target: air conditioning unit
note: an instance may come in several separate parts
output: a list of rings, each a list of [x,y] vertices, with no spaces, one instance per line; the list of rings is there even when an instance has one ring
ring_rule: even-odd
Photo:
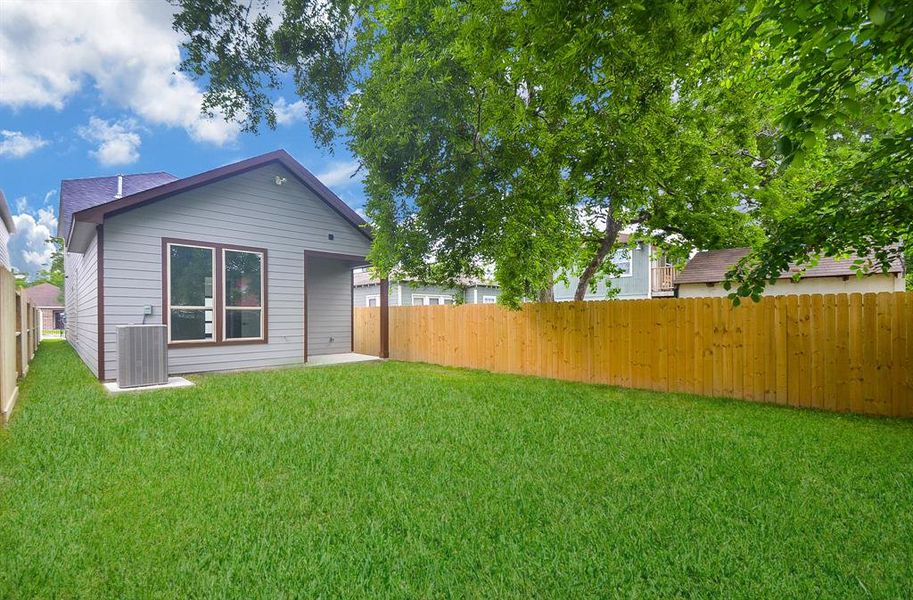
[[[117,383],[122,388],[168,384],[167,346],[167,331],[165,325],[151,324],[149,325],[125,325],[116,327],[117,333],[118,368]]]

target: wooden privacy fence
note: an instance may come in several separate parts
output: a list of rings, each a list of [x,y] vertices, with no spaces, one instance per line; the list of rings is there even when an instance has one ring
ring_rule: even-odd
[[[38,308],[34,306],[17,290],[14,276],[0,265],[0,412],[4,421],[8,419],[16,400],[18,389],[17,382],[27,372],[29,364],[37,348],[40,335],[40,317]]]
[[[747,302],[735,308],[726,298],[667,299],[531,304],[515,312],[496,305],[390,307],[389,358],[639,388],[720,396],[828,410],[911,417],[913,411],[913,292],[763,297],[760,303]],[[355,309],[355,352],[377,355],[379,348],[379,308]]]

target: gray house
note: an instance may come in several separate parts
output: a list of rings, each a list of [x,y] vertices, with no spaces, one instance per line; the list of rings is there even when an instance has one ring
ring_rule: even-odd
[[[0,189],[0,266],[5,268],[11,270],[11,262],[8,247],[8,242],[12,234],[15,233],[15,225],[4,195]]]
[[[496,304],[500,291],[496,283],[476,279],[468,280],[459,288],[449,288],[427,285],[407,279],[390,282],[388,293],[389,306],[438,305],[448,305],[458,303],[462,297],[462,302],[469,304]],[[353,278],[353,302],[356,307],[380,306],[380,280],[370,276],[367,271],[360,269],[355,272]]]
[[[302,364],[311,356],[352,351],[352,271],[365,264],[371,235],[362,219],[290,155],[280,150],[182,179],[159,173],[64,181],[61,185],[59,235],[65,239],[67,338],[100,380],[113,379],[117,366],[116,326],[125,324],[166,323],[170,374]]]
[[[647,243],[641,242],[632,247],[618,250],[612,258],[612,262],[620,269],[621,275],[599,282],[595,291],[587,291],[584,300],[605,300],[609,285],[619,291],[614,297],[620,299],[640,299],[672,296],[674,291],[673,280],[675,270],[671,264],[667,264],[658,251]],[[561,282],[555,283],[554,292],[556,301],[573,301],[579,278],[571,277],[568,284]],[[629,242],[629,236],[623,233],[618,236],[618,243],[624,244]]]

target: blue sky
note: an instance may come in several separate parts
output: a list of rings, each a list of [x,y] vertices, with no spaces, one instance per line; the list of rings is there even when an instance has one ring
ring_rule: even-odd
[[[293,87],[277,91],[276,106],[280,122],[276,130],[265,129],[258,135],[241,133],[238,127],[219,118],[210,121],[200,116],[201,87],[177,71],[180,38],[171,29],[171,7],[162,0],[114,3],[101,1],[47,0],[40,2],[3,0],[0,10],[0,184],[19,230],[9,244],[14,265],[21,271],[35,273],[50,255],[45,239],[56,231],[60,179],[165,170],[180,178],[279,148],[285,148],[357,211],[365,204],[360,177],[351,177],[358,166],[341,144],[331,154],[315,146],[305,120],[307,106],[295,96]]]

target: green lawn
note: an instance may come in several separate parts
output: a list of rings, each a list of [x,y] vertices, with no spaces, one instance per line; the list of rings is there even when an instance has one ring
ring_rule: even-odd
[[[106,395],[64,341],[45,341],[34,361],[9,428],[0,433],[0,597],[273,597],[282,596],[412,597],[775,596],[908,596],[913,588],[913,423],[838,415],[394,362],[195,377],[195,388],[116,396]]]

